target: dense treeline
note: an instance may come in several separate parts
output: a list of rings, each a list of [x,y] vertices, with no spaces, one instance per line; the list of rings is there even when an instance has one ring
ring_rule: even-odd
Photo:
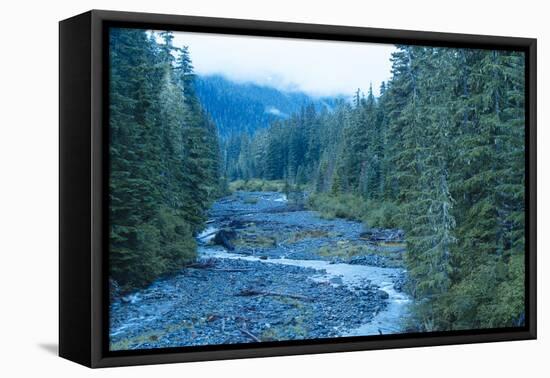
[[[224,139],[233,135],[239,135],[244,132],[253,133],[258,129],[266,128],[274,121],[287,118],[291,114],[299,111],[301,106],[311,102],[319,109],[326,107],[331,108],[334,100],[330,98],[313,98],[302,92],[285,92],[274,88],[251,83],[237,83],[218,75],[200,76],[196,78],[195,87],[200,102],[209,113],[216,125],[220,136]]]
[[[310,187],[310,204],[334,215],[366,220],[371,225],[402,228],[406,231],[407,253],[406,261],[410,276],[409,289],[416,300],[410,328],[424,331],[512,326],[523,323],[524,295],[524,59],[521,53],[498,51],[400,46],[392,57],[392,79],[382,85],[378,99],[370,89],[365,97],[358,91],[352,103],[340,102],[333,111],[317,111],[314,106],[307,106],[287,119],[274,122],[268,129],[258,131],[252,137],[245,133],[229,142],[225,151],[227,175],[233,179],[283,179],[290,183]]]
[[[161,33],[162,43],[158,43],[153,35],[142,30],[128,29],[112,29],[110,39],[110,258],[111,278],[126,289],[145,284],[162,274],[177,270],[195,257],[196,247],[193,235],[203,227],[205,212],[214,198],[220,194],[220,157],[219,144],[215,126],[203,110],[194,91],[194,77],[192,64],[187,50],[173,47],[171,33]]]

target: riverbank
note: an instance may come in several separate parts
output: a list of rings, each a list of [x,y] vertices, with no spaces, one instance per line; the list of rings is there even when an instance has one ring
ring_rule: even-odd
[[[399,243],[370,242],[368,238],[373,235],[360,223],[340,219],[330,220],[322,219],[317,213],[289,204],[284,194],[272,192],[238,192],[215,203],[211,211],[208,227],[199,237],[199,262],[176,275],[157,280],[147,288],[113,302],[111,306],[111,349],[134,349],[256,342],[313,338],[325,338],[399,332],[410,299],[400,291],[405,274],[400,262],[404,249]],[[225,232],[227,245],[216,245],[221,230]]]

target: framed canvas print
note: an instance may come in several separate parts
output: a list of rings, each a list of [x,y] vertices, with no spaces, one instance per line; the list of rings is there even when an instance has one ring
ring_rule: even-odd
[[[91,367],[98,367],[528,339],[536,338],[536,197],[535,188],[536,40],[532,39],[104,11],[93,11],[60,22],[60,356]]]

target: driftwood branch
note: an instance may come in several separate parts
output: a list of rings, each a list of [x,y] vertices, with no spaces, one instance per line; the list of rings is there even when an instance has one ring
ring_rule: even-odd
[[[210,260],[205,260],[193,263],[186,266],[186,267],[190,268],[201,269],[208,269],[213,271],[224,272],[242,272],[251,271],[254,269],[246,268],[216,268],[216,261],[213,259],[208,259]]]
[[[247,330],[242,328],[238,329],[243,333],[248,336],[252,339],[257,342],[261,342],[261,341],[258,337],[251,333]]]
[[[226,272],[242,272],[251,271],[254,269],[245,268],[239,269],[241,268],[229,268],[225,269],[222,268],[218,269],[212,269],[213,271]]]
[[[249,289],[245,289],[240,291],[238,295],[243,296],[254,296],[254,295],[273,296],[288,297],[290,298],[308,301],[312,300],[308,297],[302,295],[277,292],[269,291],[262,291]]]

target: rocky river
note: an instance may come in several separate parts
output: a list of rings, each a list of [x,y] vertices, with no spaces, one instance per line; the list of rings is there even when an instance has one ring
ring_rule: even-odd
[[[398,230],[366,229],[362,223],[339,219],[324,219],[318,214],[288,200],[284,194],[276,192],[237,192],[213,204],[207,227],[197,238],[200,256],[196,263],[182,269],[178,274],[159,279],[146,288],[112,301],[110,308],[110,338],[112,350],[139,349],[321,338],[386,334],[401,332],[410,299],[401,289],[406,278],[402,260],[405,249],[402,232]]]

